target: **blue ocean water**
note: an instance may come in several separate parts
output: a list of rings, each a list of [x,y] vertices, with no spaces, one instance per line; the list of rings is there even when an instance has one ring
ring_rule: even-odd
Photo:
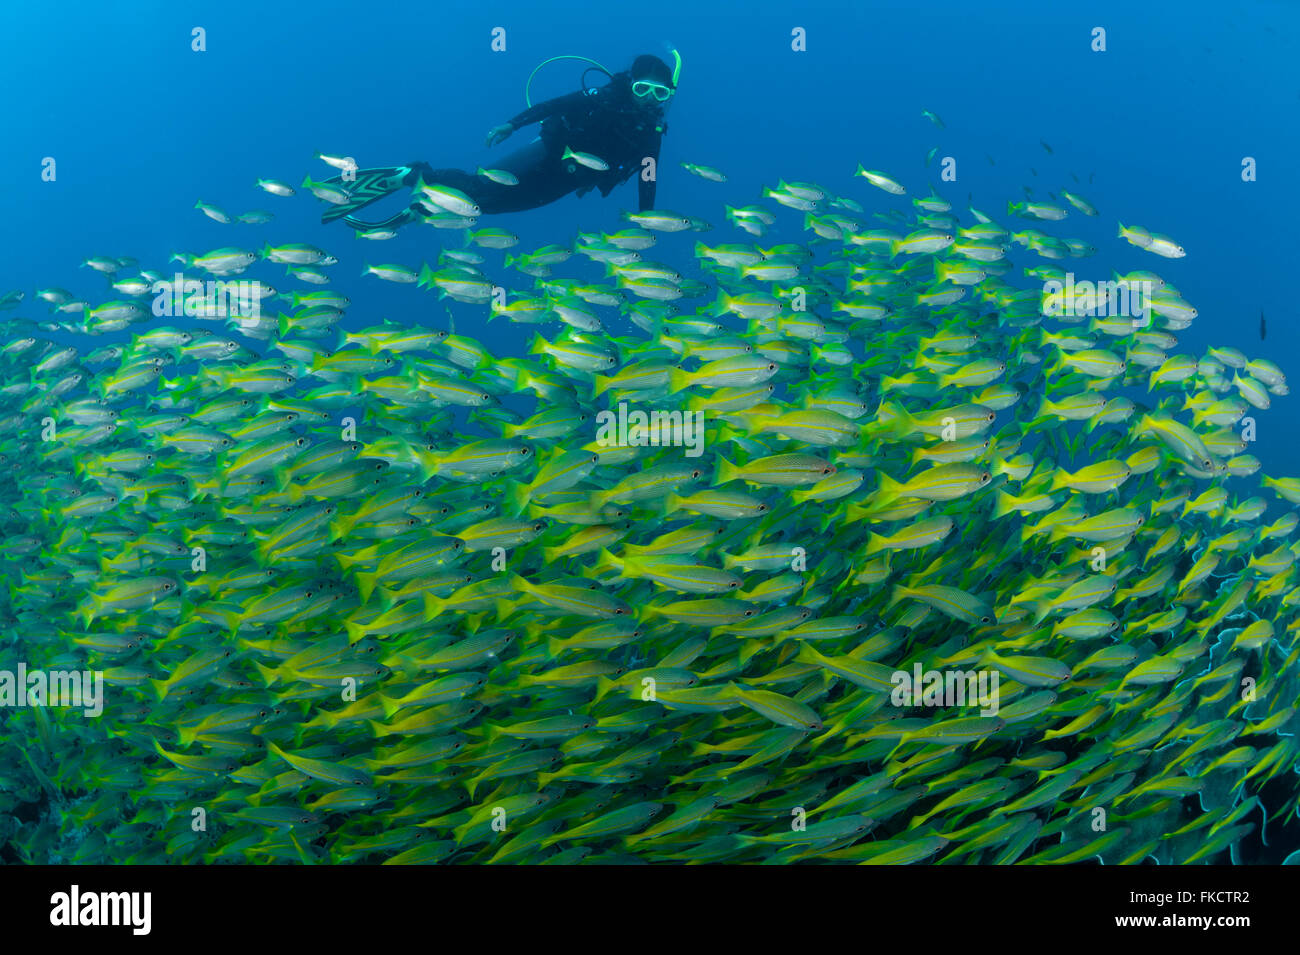
[[[921,195],[932,185],[943,197],[1004,217],[1004,202],[1075,186],[1102,212],[1096,219],[1073,215],[1060,233],[1093,242],[1099,255],[1075,263],[1080,279],[1142,268],[1159,270],[1201,313],[1179,341],[1191,350],[1224,343],[1285,363],[1299,348],[1287,232],[1298,208],[1290,166],[1300,149],[1294,115],[1300,92],[1294,71],[1300,8],[1283,0],[1254,0],[1226,7],[1208,3],[968,4],[659,2],[644,8],[592,3],[391,3],[374,12],[337,0],[300,7],[239,1],[218,4],[135,2],[120,9],[86,1],[15,7],[1,42],[0,81],[10,90],[0,162],[4,289],[46,284],[99,295],[103,279],[77,264],[92,254],[132,255],[147,263],[227,245],[312,241],[340,257],[334,284],[364,305],[349,313],[349,323],[445,319],[445,309],[419,290],[360,277],[364,261],[415,266],[460,243],[460,233],[409,228],[391,242],[363,242],[318,222],[323,205],[304,193],[282,200],[253,187],[259,176],[292,182],[335,174],[314,153],[345,152],[365,168],[423,159],[435,166],[486,166],[533,134],[525,130],[492,151],[484,146],[485,131],[524,109],[523,85],[536,64],[559,53],[589,56],[617,72],[639,53],[679,49],[684,65],[661,156],[657,206],[706,218],[716,226],[709,242],[744,239],[726,223],[722,206],[748,204],[781,178],[811,181],[885,209],[867,183],[851,176],[858,163],[888,171]],[[635,180],[602,199],[597,192],[492,221],[521,235],[521,249],[570,240],[577,230],[619,229],[619,212],[636,206]],[[1276,413],[1262,416],[1255,452],[1269,473],[1300,473],[1300,451]],[[1117,220],[1169,234],[1189,250],[1181,260],[1158,259],[1116,238]],[[584,64],[562,60],[544,68],[533,83],[533,101],[575,90]],[[482,326],[482,311],[453,305],[461,329],[509,351],[522,330]],[[199,198],[235,213],[261,207],[277,216],[269,226],[215,224],[192,208]],[[932,145],[957,161],[957,181],[943,183],[923,158]],[[696,233],[662,237],[656,254],[688,261]],[[724,169],[730,181],[722,186],[686,174],[680,160]],[[772,242],[800,239],[801,214],[782,213]],[[1257,160],[1257,180],[1242,182],[1243,157]],[[57,161],[57,181],[41,181],[43,158]],[[195,27],[206,30],[206,52],[190,49]],[[938,112],[947,126],[940,131],[920,115],[923,108]],[[1106,51],[1091,50],[1097,27],[1105,29]],[[505,29],[505,51],[491,49],[495,29]],[[805,51],[791,50],[794,29],[805,32]],[[1257,332],[1261,311],[1270,318],[1267,342]]]
[[[449,318],[498,354],[523,353],[531,329],[485,320],[485,310],[361,274],[365,263],[395,263],[414,269],[460,243],[460,233],[413,226],[389,242],[366,242],[318,220],[325,207],[305,192],[284,200],[254,188],[259,176],[290,182],[333,175],[316,152],[349,154],[364,168],[422,159],[435,166],[484,167],[532,135],[526,130],[495,150],[483,145],[487,130],[524,109],[523,83],[538,62],[561,53],[590,56],[617,72],[640,53],[678,49],[684,63],[661,156],[657,206],[710,220],[713,232],[660,235],[655,258],[687,265],[693,244],[750,241],[727,223],[722,205],[750,205],[781,178],[815,182],[877,210],[891,207],[853,172],[858,164],[890,172],[918,196],[932,188],[963,211],[968,202],[1006,223],[1005,201],[1078,190],[1101,211],[1096,219],[1073,215],[1052,233],[1090,241],[1099,254],[1072,263],[1080,278],[1109,279],[1112,270],[1155,269],[1200,311],[1178,351],[1228,344],[1291,369],[1300,350],[1293,290],[1294,157],[1300,154],[1296,63],[1300,7],[1284,0],[1239,3],[1043,4],[662,2],[642,7],[587,3],[389,3],[376,10],[334,0],[304,5],[55,2],[10,10],[0,46],[0,87],[9,91],[0,156],[0,291],[26,290],[21,318],[43,319],[35,288],[58,285],[94,302],[105,298],[103,277],[77,265],[90,255],[132,256],[156,269],[174,253],[306,241],[338,255],[331,286],[352,297],[345,327],[363,327],[385,319],[444,327]],[[543,209],[481,220],[520,235],[519,250],[572,241],[576,231],[614,231],[637,200],[634,180],[608,196],[566,197]],[[1284,398],[1258,417],[1258,441],[1250,449],[1270,475],[1300,475],[1300,453]],[[1188,251],[1182,260],[1159,259],[1115,237],[1117,220],[1174,236]],[[576,90],[583,64],[563,61],[544,67],[533,84],[533,101]],[[199,198],[235,214],[261,208],[276,214],[270,225],[220,225],[194,210]],[[805,240],[801,214],[777,208],[778,224],[759,244]],[[956,182],[942,182],[924,155],[935,146],[958,163]],[[680,169],[683,160],[723,169],[727,184],[707,182]],[[260,263],[249,275],[280,284],[284,269]],[[575,261],[571,274],[599,280],[600,268]],[[55,182],[41,181],[46,156],[58,163]],[[190,49],[195,27],[205,30],[206,51]],[[1095,27],[1105,29],[1106,51],[1091,49]],[[1242,181],[1247,156],[1258,165],[1255,181]],[[505,51],[491,49],[495,29],[505,29]],[[806,35],[806,50],[790,48],[795,29]],[[936,111],[947,127],[938,130],[921,109]]]

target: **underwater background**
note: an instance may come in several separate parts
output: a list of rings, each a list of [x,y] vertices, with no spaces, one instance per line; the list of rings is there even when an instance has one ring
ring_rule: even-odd
[[[510,573],[488,569],[494,538],[450,561],[419,552],[440,573],[453,565],[506,586],[458,607],[455,588],[419,590],[384,559],[488,518],[510,519],[511,480],[537,489],[536,468],[447,480],[410,455],[390,467],[446,510],[414,513],[412,535],[334,538],[287,560],[274,585],[193,588],[188,556],[142,553],[130,542],[152,529],[169,541],[229,520],[220,491],[193,492],[200,471],[220,486],[234,451],[159,470],[185,474],[197,513],[159,510],[142,491],[82,519],[66,503],[139,476],[40,446],[40,422],[119,365],[89,365],[73,391],[34,401],[67,370],[32,370],[49,348],[123,346],[158,323],[237,338],[256,359],[277,354],[214,321],[152,319],[94,337],[74,334],[35,291],[56,286],[95,306],[121,298],[85,259],[129,256],[170,278],[172,254],[306,242],[336,256],[327,287],[351,300],[322,346],[386,322],[445,330],[478,342],[490,356],[467,368],[434,347],[395,357],[488,386],[518,421],[566,402],[490,369],[506,358],[539,363],[595,413],[590,369],[529,350],[566,326],[490,319],[487,306],[362,273],[367,264],[445,267],[440,252],[467,248],[464,231],[411,226],[384,242],[356,240],[299,182],[336,175],[316,153],[352,156],[362,168],[420,161],[475,171],[532,137],[487,149],[486,131],[524,109],[523,84],[538,62],[563,53],[587,56],[618,72],[640,53],[683,58],[659,165],[656,207],[699,220],[642,254],[705,286],[674,304],[759,344],[770,318],[715,311],[716,293],[771,289],[701,255],[695,245],[805,246],[800,272],[855,256],[869,275],[903,274],[906,260],[812,234],[804,215],[763,193],[797,181],[858,202],[855,228],[913,231],[914,197],[940,196],[965,228],[973,205],[1009,231],[1034,228],[1093,246],[1097,253],[1062,263],[1010,245],[1017,267],[1069,266],[1086,279],[1151,269],[1197,311],[1168,355],[1239,349],[1243,359],[1148,392],[1148,366],[1113,388],[1192,427],[1196,401],[1261,358],[1287,372],[1299,347],[1293,287],[1300,7],[1281,0],[1236,3],[668,3],[618,4],[47,3],[8,10],[0,67],[6,102],[0,165],[0,293],[24,292],[1,316],[6,346],[30,334],[42,343],[1,358],[6,472],[0,667],[140,667],[140,682],[106,686],[104,716],[0,707],[0,858],[7,862],[397,861],[933,861],[1278,862],[1299,849],[1294,708],[1299,685],[1289,533],[1300,489],[1259,484],[1300,474],[1300,450],[1283,385],[1268,409],[1252,406],[1258,474],[1188,476],[1175,433],[1137,434],[1144,409],[1094,431],[1042,415],[1039,402],[1092,387],[1042,377],[1063,349],[967,306],[919,306],[914,282],[884,288],[893,316],[881,323],[831,314],[844,271],[821,273],[838,290],[811,307],[848,336],[851,362],[800,359],[779,373],[778,411],[856,392],[867,408],[844,445],[773,426],[706,405],[711,382],[656,392],[645,407],[702,397],[710,425],[701,488],[767,496],[767,510],[745,530],[717,509],[664,511],[661,495],[622,501],[606,492],[628,476],[674,459],[668,449],[603,465],[577,479],[630,544],[717,518],[719,542],[664,566],[689,578],[685,590],[625,561],[614,536],[588,553],[562,553],[586,524],[551,519],[540,536],[510,539]],[[789,627],[756,637],[642,613],[635,640],[555,650],[602,616],[517,587],[515,573],[545,589],[595,580],[632,610],[703,595],[726,557],[766,546],[832,554],[786,595],[756,599],[762,614],[801,605],[844,628],[804,640]],[[992,476],[954,497],[885,494],[877,469],[914,491],[919,434],[880,410],[891,400],[917,416],[978,399],[922,341],[957,326],[977,336],[967,360],[1002,359],[1025,395],[993,427],[1020,422],[1022,442],[971,458]],[[1136,507],[1148,524],[1118,563],[1117,591],[1169,569],[1150,592],[1096,603],[1052,604],[1074,585],[1066,544],[1013,534],[1043,513],[993,516],[995,485],[1021,480],[1018,493],[1087,501],[1067,522]],[[988,740],[965,724],[929,735],[928,725],[972,715],[907,711],[904,735],[889,736],[856,664],[996,667],[1002,660],[1004,707],[1050,691]],[[303,726],[344,704],[280,665],[318,639],[343,633],[374,642],[384,703],[342,724]],[[478,222],[519,236],[509,255],[635,226],[635,182]],[[456,406],[423,431],[418,413],[365,418],[388,394],[369,390],[328,407],[363,422],[446,451],[509,434]],[[1128,456],[1159,446],[1160,465],[1102,494],[1044,485],[993,464],[1026,456],[1036,478]],[[592,306],[618,348],[618,367],[644,360],[700,369],[619,307]],[[317,616],[250,619],[250,604],[274,590],[319,582],[333,597]],[[868,548],[869,540],[947,515],[958,529],[927,548]],[[204,745],[179,727],[248,704],[273,708]],[[176,395],[202,402],[225,390],[169,345]],[[184,592],[118,608],[112,587],[165,572]],[[576,90],[585,64],[561,59],[536,74],[533,101]],[[645,718],[636,673],[658,668],[683,698]],[[483,248],[483,273],[514,297],[538,294],[530,277]],[[1162,258],[1116,235],[1118,222],[1175,237],[1186,257]],[[863,472],[850,498],[793,498],[836,469]],[[1102,844],[1084,819],[1100,791],[1129,832]],[[472,705],[428,733],[375,729],[433,708]],[[1061,621],[1106,608],[1115,635],[1061,636]],[[596,439],[590,423],[532,444],[556,459]],[[319,289],[260,259],[243,275],[305,294]],[[575,254],[554,275],[613,286],[604,264]],[[74,634],[140,631],[143,644],[87,652]],[[1069,673],[1109,643],[1137,651],[1082,680]],[[1068,208],[1064,222],[1026,221],[1006,208],[1030,199]],[[757,236],[736,227],[725,207],[760,206],[776,216]],[[220,224],[194,208],[198,199],[235,214],[265,208],[271,222]],[[258,548],[212,546],[214,574],[232,574]],[[448,647],[479,638],[472,667],[424,665]],[[1140,661],[1173,656],[1178,677],[1121,680]],[[1105,710],[1046,756],[1043,736],[1096,708]],[[351,512],[372,489],[297,498]],[[376,616],[407,605],[419,609],[396,631],[367,630]],[[1193,580],[1209,544],[1241,528],[1209,574]],[[907,186],[895,197],[853,174],[861,163]],[[755,463],[787,454],[799,475],[754,473]],[[428,763],[400,752],[429,738],[447,742]],[[1239,673],[1259,682],[1259,702],[1236,706]],[[298,193],[282,198],[255,188],[260,177],[288,182]],[[591,663],[613,668],[546,681],[555,668]],[[125,419],[146,413],[136,393],[113,399]],[[956,181],[942,181],[931,149],[956,159]],[[182,691],[156,700],[147,681],[170,676]],[[719,482],[716,453],[750,474]],[[1238,520],[1227,513],[1257,495],[1268,507]],[[482,682],[414,692],[467,671]],[[1185,507],[1210,488],[1226,488],[1227,502]],[[1096,217],[1058,200],[1063,189],[1085,196]],[[725,171],[721,184],[687,172],[681,162]],[[1130,743],[1145,711],[1162,733]],[[810,812],[812,836],[789,826],[792,809]],[[283,485],[238,504],[277,506]],[[1001,278],[1018,289],[1042,288],[1018,269]],[[1066,774],[1070,787],[1016,805]],[[219,645],[233,650],[226,667],[201,656]],[[192,663],[204,676],[176,681],[177,666]],[[1091,348],[1125,352],[1102,332]],[[1183,608],[1170,628],[1144,623]],[[1027,661],[1062,660],[1067,676]],[[774,567],[742,575],[752,590]],[[773,550],[737,566],[769,567]],[[569,484],[549,505],[575,504]]]

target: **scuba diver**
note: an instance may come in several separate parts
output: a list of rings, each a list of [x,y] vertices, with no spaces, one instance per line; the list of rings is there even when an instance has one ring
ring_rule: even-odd
[[[356,219],[355,212],[397,191],[421,183],[449,187],[462,193],[485,214],[520,211],[540,207],[574,191],[579,197],[598,187],[603,197],[641,170],[646,156],[658,162],[661,140],[667,128],[663,116],[676,91],[682,60],[675,49],[673,68],[655,55],[639,55],[628,70],[613,74],[597,63],[582,72],[582,90],[530,106],[508,122],[492,128],[487,135],[487,146],[495,146],[524,126],[540,121],[540,135],[527,145],[504,158],[495,168],[476,174],[457,169],[435,169],[420,161],[401,167],[356,170],[326,181],[348,195],[346,201],[326,211],[321,220],[326,223],[341,219],[357,230],[393,229],[443,211],[419,192],[407,209],[378,223]],[[639,211],[654,208],[656,181],[639,180]],[[606,85],[590,88],[585,85],[586,73],[596,68],[611,78]]]

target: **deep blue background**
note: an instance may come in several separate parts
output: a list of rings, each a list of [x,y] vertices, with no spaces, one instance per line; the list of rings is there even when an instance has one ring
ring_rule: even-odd
[[[821,2],[658,2],[629,8],[615,3],[237,2],[46,3],[8,8],[0,42],[0,89],[6,90],[0,158],[0,290],[58,285],[97,302],[112,297],[100,276],[76,267],[89,254],[134,255],[147,267],[164,269],[169,252],[299,241],[319,244],[340,257],[335,284],[354,298],[349,325],[390,319],[444,324],[445,306],[428,292],[361,277],[362,261],[419,265],[462,234],[414,226],[390,242],[364,242],[317,220],[323,205],[304,192],[284,200],[253,187],[258,176],[298,183],[334,173],[312,156],[320,149],[353,155],[362,166],[425,160],[473,169],[532,137],[522,132],[494,151],[483,147],[484,132],[523,109],[523,82],[537,62],[560,53],[588,54],[614,70],[671,40],[685,62],[661,161],[658,205],[713,221],[712,234],[663,235],[653,257],[687,266],[692,243],[749,240],[726,223],[721,205],[760,202],[759,189],[781,178],[816,181],[877,211],[905,206],[851,176],[857,163],[891,172],[916,196],[929,189],[999,216],[1027,184],[1041,197],[1079,179],[1101,217],[1074,216],[1045,230],[1094,242],[1100,255],[1073,263],[1079,278],[1108,277],[1109,270],[1156,269],[1201,311],[1183,345],[1231,344],[1289,365],[1300,343],[1295,314],[1296,175],[1300,4],[1277,0],[1232,3],[1091,3]],[[635,207],[634,181],[606,198],[567,198],[544,210],[481,220],[519,232],[525,248],[572,239],[576,229],[617,229],[620,209]],[[1257,453],[1270,473],[1300,473],[1300,448],[1291,440],[1287,398],[1262,415]],[[1117,219],[1169,234],[1189,249],[1185,260],[1162,260],[1114,237]],[[495,349],[517,352],[529,329],[480,321],[485,310],[456,305],[457,330],[479,334]],[[270,226],[217,225],[192,208],[198,197],[236,213],[262,207],[277,214]],[[582,64],[563,61],[544,68],[534,86],[534,100],[575,89]],[[958,183],[941,184],[922,158],[933,144],[958,159]],[[699,180],[677,167],[680,160],[714,164],[730,176],[725,186]],[[779,210],[783,229],[762,242],[801,238],[799,213]],[[489,251],[487,270],[515,288],[525,284]],[[291,287],[279,266],[259,265],[247,275]],[[1240,181],[1242,156],[1258,159],[1258,182]],[[1107,29],[1108,52],[1089,50],[1093,26]],[[58,160],[57,183],[38,178],[45,155]],[[807,52],[790,51],[791,28],[807,29]],[[189,49],[194,26],[207,30],[207,52]],[[507,51],[490,51],[491,30],[507,30]],[[938,111],[948,128],[939,131],[919,114],[922,107]],[[43,318],[44,305],[30,301],[13,317]],[[1259,310],[1269,315],[1269,339],[1258,342]],[[1017,266],[1045,263],[1020,252]],[[574,274],[600,274],[584,262]]]

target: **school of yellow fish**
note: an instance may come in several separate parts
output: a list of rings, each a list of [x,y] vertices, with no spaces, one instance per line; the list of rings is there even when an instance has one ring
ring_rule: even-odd
[[[367,325],[329,285],[334,256],[307,243],[180,253],[158,271],[112,255],[86,260],[112,287],[87,302],[60,287],[9,293],[0,368],[3,668],[102,671],[102,715],[64,707],[0,706],[0,860],[29,862],[756,863],[1226,862],[1243,840],[1297,809],[1297,477],[1263,476],[1249,442],[1282,439],[1285,429],[1261,413],[1288,390],[1279,366],[1226,345],[1193,355],[1178,347],[1197,310],[1154,271],[1101,274],[1088,243],[1050,232],[1098,211],[1084,198],[1009,204],[1005,217],[960,209],[861,166],[837,194],[815,183],[781,182],[754,205],[724,208],[728,227],[753,241],[706,245],[704,220],[669,211],[625,215],[624,229],[515,255],[513,234],[477,224],[447,197],[429,223],[451,240],[436,265],[367,265],[364,280],[407,283],[414,313],[426,314],[434,295],[485,319],[499,344],[404,320]],[[995,714],[936,694],[899,701],[899,673],[996,673]],[[1075,270],[1088,279],[1150,288],[1145,317],[1088,313],[1060,296]],[[1121,224],[1115,257],[1184,255],[1170,237]],[[240,308],[213,300],[210,281],[245,282]],[[807,240],[761,247],[781,216]],[[269,213],[248,213],[239,223],[274,232]],[[163,292],[177,264],[194,284]],[[234,218],[200,201],[222,229]]]

